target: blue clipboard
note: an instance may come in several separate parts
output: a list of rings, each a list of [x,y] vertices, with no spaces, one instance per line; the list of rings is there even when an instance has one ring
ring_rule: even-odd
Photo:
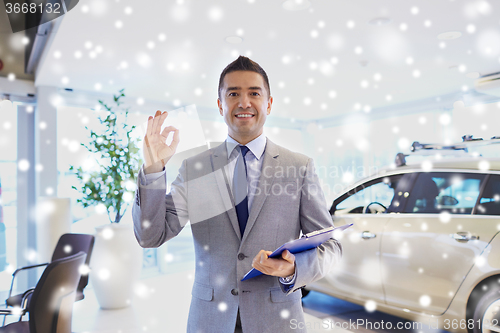
[[[281,246],[272,253],[269,257],[272,258],[281,258],[282,252],[286,250],[294,254],[309,250],[317,247],[329,239],[333,237],[333,233],[338,230],[342,231],[348,228],[354,224],[347,224],[339,227],[331,227],[315,231],[304,235],[300,238],[286,243]],[[241,281],[244,281],[249,279],[264,274],[253,267],[243,278]]]

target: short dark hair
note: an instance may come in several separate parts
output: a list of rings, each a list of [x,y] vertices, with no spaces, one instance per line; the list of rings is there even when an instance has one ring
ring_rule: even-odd
[[[255,72],[259,74],[263,77],[265,86],[269,98],[270,96],[270,89],[269,80],[267,75],[263,68],[257,63],[253,61],[247,57],[240,55],[237,59],[228,65],[222,72],[220,76],[218,90],[218,94],[219,100],[221,97],[221,90],[224,83],[224,79],[226,75],[232,72],[237,71],[251,71]]]

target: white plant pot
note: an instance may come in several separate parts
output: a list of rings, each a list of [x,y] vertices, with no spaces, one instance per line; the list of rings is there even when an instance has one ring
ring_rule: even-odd
[[[113,223],[107,225],[96,227],[96,234],[95,243],[90,264],[91,273],[90,277],[93,288],[101,309],[115,309],[127,307],[131,304],[134,285],[138,282],[142,268],[143,250],[138,244],[133,232],[133,226],[127,225]]]

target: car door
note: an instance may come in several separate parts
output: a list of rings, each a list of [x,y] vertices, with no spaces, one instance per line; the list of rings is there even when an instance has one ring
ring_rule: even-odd
[[[351,190],[337,199],[332,206],[331,212],[333,216],[335,226],[339,226],[352,223],[353,226],[345,230],[340,237],[343,249],[343,257],[338,266],[325,278],[337,294],[359,298],[377,300],[382,301],[384,296],[381,277],[383,273],[380,268],[379,262],[380,242],[383,229],[393,215],[388,213],[392,208],[391,204],[395,195],[397,186],[401,181],[402,175],[392,175],[394,176],[381,177],[371,180]]]
[[[440,314],[445,311],[462,282],[476,260],[497,231],[497,223],[484,223],[472,214],[480,193],[484,186],[486,175],[477,173],[455,172],[423,172],[418,174],[411,191],[404,194],[408,199],[401,213],[396,215],[388,222],[383,234],[383,241],[381,245],[381,264],[384,270],[383,281],[386,303],[405,309],[420,311],[431,314]]]

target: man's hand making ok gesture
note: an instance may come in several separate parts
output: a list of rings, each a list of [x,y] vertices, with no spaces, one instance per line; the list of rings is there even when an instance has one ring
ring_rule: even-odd
[[[143,143],[143,155],[145,163],[145,167],[144,169],[145,173],[153,173],[162,171],[165,165],[175,153],[177,147],[179,143],[179,130],[172,126],[168,126],[161,131],[161,128],[168,115],[168,112],[163,112],[157,111],[154,117],[152,116],[148,117],[147,131]],[[174,132],[172,141],[170,145],[165,144],[168,136],[169,136],[170,132]]]

